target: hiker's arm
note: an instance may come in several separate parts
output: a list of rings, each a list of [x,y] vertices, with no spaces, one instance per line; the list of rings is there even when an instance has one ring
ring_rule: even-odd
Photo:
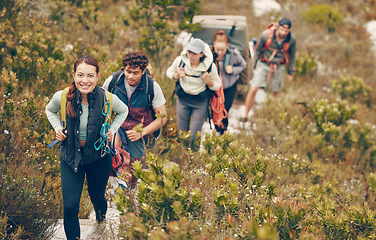
[[[265,30],[261,35],[255,51],[254,64],[254,69],[256,66],[257,62],[259,59],[261,55],[262,51],[263,48],[266,42],[267,36],[268,33]]]
[[[295,40],[291,41],[289,48],[290,60],[290,62],[288,68],[288,73],[289,75],[293,75],[295,71],[295,63],[296,55],[295,57],[296,49],[296,43]]]
[[[127,135],[127,136],[132,142],[141,139],[141,136],[145,136],[149,134],[153,133],[165,125],[167,119],[167,115],[165,105],[163,105],[159,107],[154,109],[154,112],[155,110],[156,114],[160,114],[164,116],[161,118],[157,118],[147,126],[143,128],[141,135],[134,130],[133,129],[126,131]]]
[[[173,75],[177,73],[178,69],[178,66],[181,60],[181,58],[180,57],[176,57],[171,66],[167,69],[166,73],[167,77],[173,80],[176,80]]]
[[[113,105],[112,109],[116,114],[111,125],[111,131],[112,133],[116,133],[127,117],[129,110],[127,106],[115,95],[113,93]]]
[[[216,91],[221,87],[221,80],[219,77],[217,69],[215,64],[213,64],[212,67],[212,69],[210,73],[206,72],[202,75],[202,78],[203,80],[211,90]]]
[[[55,93],[51,100],[47,105],[45,109],[46,115],[50,123],[56,132],[63,129],[58,111],[60,110],[62,91],[59,91]]]
[[[184,68],[182,68],[178,67],[177,70],[177,72],[173,74],[172,75],[172,79],[174,80],[178,80],[178,79],[183,77],[185,76],[185,72]]]
[[[238,74],[246,68],[246,62],[243,57],[242,57],[240,52],[236,49],[235,48],[234,55],[235,59],[235,63],[233,67],[232,68],[232,73],[236,75]]]
[[[107,90],[108,90],[109,85],[113,77],[112,75],[108,77],[105,81],[102,87]]]

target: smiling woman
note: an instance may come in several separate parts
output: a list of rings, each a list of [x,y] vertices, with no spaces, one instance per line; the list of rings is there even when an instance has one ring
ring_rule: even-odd
[[[97,148],[93,145],[100,137],[101,128],[106,118],[103,114],[103,109],[105,105],[105,91],[97,85],[100,74],[100,70],[98,62],[93,58],[89,56],[84,56],[77,59],[74,65],[73,74],[74,81],[72,83],[66,96],[67,100],[66,112],[60,114],[66,114],[66,124],[62,125],[58,112],[61,108],[62,90],[55,93],[52,99],[46,107],[46,114],[48,119],[55,130],[57,140],[61,141],[60,145],[61,159],[60,163],[61,169],[61,181],[63,197],[64,213],[64,227],[67,240],[80,239],[80,229],[78,215],[81,194],[84,182],[86,176],[90,198],[93,204],[98,223],[105,223],[105,218],[107,210],[107,202],[104,195],[112,164],[112,156],[107,152]],[[113,104],[112,109],[116,114],[109,130],[106,132],[107,140],[112,141],[113,136],[112,132],[116,132],[127,116],[128,114],[128,108],[117,96],[113,96]]]
[[[96,70],[96,67],[85,63],[83,63],[78,66],[77,71],[76,73],[73,73],[74,75],[75,84],[77,88],[81,93],[81,94],[85,99],[87,104],[87,94],[93,91],[96,85],[99,78],[99,74]]]

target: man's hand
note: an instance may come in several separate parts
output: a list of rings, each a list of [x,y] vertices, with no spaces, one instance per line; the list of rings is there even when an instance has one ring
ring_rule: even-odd
[[[292,82],[293,78],[293,75],[287,75],[286,79],[286,83],[288,83]]]
[[[126,131],[126,133],[129,139],[133,142],[138,140],[141,139],[141,134],[136,132],[136,131],[132,129],[133,130],[131,130]]]

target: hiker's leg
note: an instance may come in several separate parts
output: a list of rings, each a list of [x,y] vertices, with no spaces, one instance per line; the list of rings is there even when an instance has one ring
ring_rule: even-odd
[[[248,118],[248,114],[254,103],[255,96],[260,87],[266,87],[266,79],[269,69],[269,65],[265,63],[258,61],[256,68],[254,72],[254,76],[250,82],[251,87],[247,94],[245,101],[245,112],[243,116],[243,118],[247,119]]]
[[[73,169],[68,166],[65,161],[60,161],[61,171],[61,183],[63,198],[64,220],[64,228],[67,240],[75,240],[80,239],[80,228],[78,216],[79,210],[80,199],[83,187],[85,175],[84,169],[80,165],[76,174]]]
[[[225,100],[224,105],[227,112],[228,113],[230,109],[231,108],[234,101],[235,96],[237,89],[237,81],[234,85],[229,88],[225,89],[224,90],[224,94]],[[228,116],[222,120],[223,126],[223,131],[226,131],[228,126]]]
[[[131,155],[134,158],[141,159],[144,153],[145,147],[143,142],[142,139],[135,141],[134,142],[130,141],[128,137],[126,137],[126,142]]]
[[[105,198],[105,193],[107,184],[112,166],[112,158],[111,154],[106,154],[104,157],[84,166],[83,166],[85,170],[86,174],[88,188],[88,192],[96,214],[96,220],[99,222],[103,221],[106,215],[107,209],[107,201]]]
[[[144,154],[145,148],[143,141],[140,139],[136,141],[132,142],[126,135],[125,141],[127,145],[130,155],[132,156],[135,162],[136,161],[140,161]],[[134,187],[136,184],[138,179],[135,177],[133,173],[132,172],[131,177],[128,182],[131,187]],[[131,164],[133,164],[132,161],[133,161],[131,158]],[[123,148],[125,149],[124,146],[123,144]]]
[[[251,108],[253,107],[255,99],[256,94],[260,87],[254,86],[252,86],[247,94],[245,101],[245,106],[244,118],[248,118],[248,114]]]
[[[237,90],[237,81],[234,85],[229,88],[225,89],[224,90],[225,103],[224,101],[225,108],[228,112],[229,111],[233,104]]]
[[[192,108],[189,103],[188,100],[184,99],[178,98],[177,103],[177,111],[176,109],[177,114],[178,130],[181,131],[188,131],[189,129],[189,125],[192,113]]]
[[[272,74],[271,79],[270,88],[273,93],[274,98],[275,97],[279,94],[278,93],[282,87],[284,82],[285,72],[285,66],[283,65],[278,65],[278,66],[277,70],[276,75]]]
[[[191,141],[191,146],[194,141],[196,137],[197,131],[201,131],[203,124],[207,117],[208,113],[209,98],[205,98],[207,99],[192,99],[191,101],[194,106],[192,113],[191,124],[190,128],[192,136]]]

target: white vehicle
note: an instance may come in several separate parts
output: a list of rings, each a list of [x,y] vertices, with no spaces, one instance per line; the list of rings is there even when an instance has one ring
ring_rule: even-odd
[[[226,34],[230,37],[230,46],[235,47],[240,51],[243,57],[247,61],[247,66],[240,75],[239,83],[244,84],[248,84],[251,77],[252,62],[251,61],[251,54],[249,46],[249,40],[247,24],[247,20],[245,16],[231,15],[197,15],[193,17],[192,23],[200,23],[201,29],[191,35],[195,38],[199,38],[211,46],[212,46],[213,39],[215,34],[218,30],[224,30]]]

